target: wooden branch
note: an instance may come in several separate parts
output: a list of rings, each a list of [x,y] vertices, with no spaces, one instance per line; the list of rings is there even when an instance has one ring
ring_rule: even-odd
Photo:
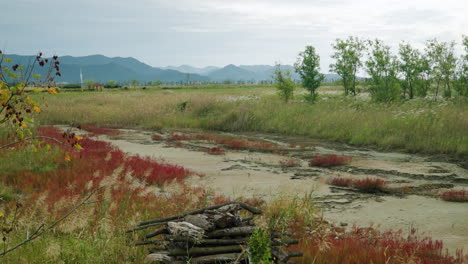
[[[126,231],[126,233],[129,233],[145,229],[150,227],[161,226],[166,225],[166,223],[153,223],[155,224],[150,224],[145,226],[137,227]]]
[[[253,214],[261,214],[261,210],[257,209],[246,204],[241,202],[233,201],[235,202],[229,202],[204,208],[189,212],[188,212],[174,216],[163,218],[144,221],[141,222],[137,225],[142,227],[151,224],[165,222],[176,220],[179,220],[185,217],[185,216],[199,214],[204,212],[208,210],[211,210],[218,209],[224,206],[234,204],[238,204],[242,208],[252,213]]]
[[[82,206],[99,190],[103,188],[98,188],[90,193],[84,200],[73,208],[62,217],[60,218],[44,229],[45,224],[43,224],[38,228],[28,237],[23,241],[14,246],[7,249],[0,253],[0,257],[2,257],[8,253],[39,237],[47,231],[53,229],[53,228],[64,220]]]
[[[243,227],[236,227],[224,229],[216,230],[207,234],[208,239],[209,238],[216,238],[230,236],[240,236],[249,235],[259,228],[252,226],[245,226]]]
[[[164,228],[163,229],[157,230],[157,231],[147,235],[145,238],[147,239],[163,234],[168,234],[168,230]]]
[[[170,249],[168,250],[169,254],[169,256],[202,256],[219,254],[226,253],[235,253],[242,252],[242,247],[238,245],[231,245],[231,246],[209,247],[194,247],[187,250],[185,249],[176,248]]]
[[[46,139],[51,140],[63,145],[67,145],[66,144],[54,138],[45,136],[32,136],[34,137],[29,137],[19,141],[14,142],[4,145],[0,146],[0,149],[6,148],[23,142],[26,141],[28,141],[36,139]]]
[[[239,261],[247,259],[244,253],[228,253],[226,254],[221,254],[205,256],[200,257],[192,258],[190,263],[193,264],[210,264],[229,263],[239,263]]]

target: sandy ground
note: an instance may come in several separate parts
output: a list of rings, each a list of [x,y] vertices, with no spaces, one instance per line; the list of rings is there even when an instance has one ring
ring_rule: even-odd
[[[278,154],[240,151],[228,151],[226,155],[218,156],[200,152],[191,142],[185,147],[172,147],[162,142],[152,141],[150,132],[123,129],[123,133],[115,137],[99,136],[102,140],[110,141],[127,153],[152,156],[185,167],[204,175],[190,177],[186,182],[193,186],[203,186],[219,194],[232,197],[258,197],[268,200],[280,197],[301,195],[312,192],[326,219],[339,225],[355,226],[379,226],[384,230],[390,229],[408,231],[413,227],[417,229],[419,234],[431,236],[435,239],[443,240],[448,249],[453,252],[458,248],[468,249],[468,203],[455,203],[443,201],[434,196],[444,189],[438,185],[448,184],[457,189],[468,189],[468,171],[455,164],[431,161],[426,157],[408,154],[375,152],[371,150],[355,149],[348,146],[311,141],[306,143],[304,138],[254,135],[255,137],[275,142],[288,149],[289,157],[285,157]],[[332,177],[380,177],[395,186],[406,185],[413,186],[436,185],[413,195],[403,196],[365,194],[330,186],[325,182]],[[328,169],[307,167],[307,157],[310,153],[327,154],[334,153],[354,156],[353,160],[349,166]],[[282,168],[278,162],[291,157],[301,161],[302,166],[295,168]],[[291,142],[312,145],[314,147],[296,148],[288,147]],[[246,138],[253,135],[241,135]]]

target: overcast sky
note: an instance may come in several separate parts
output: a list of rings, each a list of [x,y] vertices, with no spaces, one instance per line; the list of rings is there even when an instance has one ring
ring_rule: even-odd
[[[154,66],[189,64],[195,66],[224,66],[228,64],[273,64],[278,61],[284,64],[293,64],[298,53],[307,45],[314,45],[321,56],[322,72],[327,72],[330,63],[331,45],[336,38],[344,38],[351,35],[367,38],[380,38],[395,48],[402,39],[422,48],[424,41],[435,37],[444,41],[456,40],[459,45],[462,34],[468,35],[468,0],[462,0],[320,0],[37,0],[2,1],[0,21],[0,48],[8,53],[33,54],[40,50],[49,54],[81,56],[95,54],[110,56],[133,57]]]

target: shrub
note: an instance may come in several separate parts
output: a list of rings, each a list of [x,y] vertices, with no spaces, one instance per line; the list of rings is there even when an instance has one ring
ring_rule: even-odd
[[[268,234],[266,230],[260,229],[254,231],[249,239],[248,244],[248,250],[251,261],[256,264],[270,264],[272,259],[271,252],[271,241]]]
[[[441,196],[442,199],[446,201],[461,202],[468,202],[468,191],[464,190],[448,190],[450,191],[443,192]]]
[[[337,186],[348,187],[352,186],[352,184],[353,180],[349,178],[333,178],[333,179],[329,181],[329,184]]]
[[[366,178],[367,179],[358,180],[354,180],[352,184],[353,187],[363,192],[370,193],[376,193],[384,191],[386,186],[386,182],[385,181],[380,179]]]
[[[211,147],[213,148],[206,149],[205,152],[211,155],[224,155],[226,151],[218,147]]]
[[[309,166],[329,167],[343,165],[349,163],[352,159],[351,157],[345,156],[344,155],[340,156],[339,156],[335,154],[330,154],[332,155],[319,156],[314,158],[309,162]]]
[[[380,179],[368,178],[359,180],[355,180],[348,178],[334,178],[329,181],[330,186],[331,185],[346,187],[352,187],[366,193],[376,193],[386,191],[386,183],[385,181]]]

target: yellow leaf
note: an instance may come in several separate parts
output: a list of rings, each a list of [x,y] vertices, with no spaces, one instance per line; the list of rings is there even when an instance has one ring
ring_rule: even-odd
[[[56,88],[55,88],[51,87],[53,88],[48,88],[47,91],[49,94],[53,94],[56,95],[57,93],[57,92]]]
[[[67,153],[67,156],[66,154],[64,158],[65,162],[70,162],[71,160],[70,154],[69,156]]]
[[[83,149],[82,146],[81,146],[78,144],[74,144],[74,148],[79,149],[77,150],[82,150]]]
[[[3,218],[4,216],[4,215],[1,211],[0,213],[0,218]]]
[[[26,128],[27,127],[26,123],[23,122],[19,125],[23,128]]]
[[[83,137],[76,135],[75,134],[75,139],[78,140],[82,140],[83,138]]]
[[[39,107],[35,106],[34,105],[33,109],[35,112],[40,113],[41,111],[41,109]]]
[[[32,90],[36,93],[40,93],[42,91],[40,89],[36,88],[35,88]]]

